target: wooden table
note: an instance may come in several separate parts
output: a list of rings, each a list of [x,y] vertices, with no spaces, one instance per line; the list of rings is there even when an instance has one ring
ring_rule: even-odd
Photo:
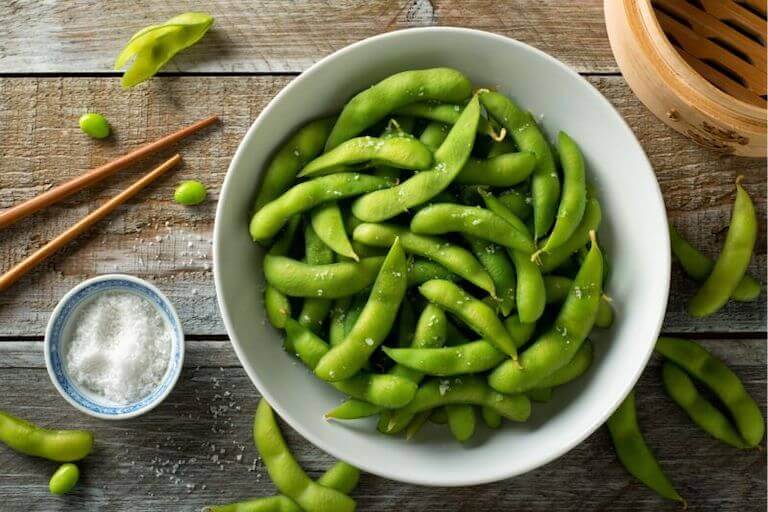
[[[0,509],[10,511],[199,510],[201,505],[275,493],[252,444],[249,426],[259,396],[236,359],[219,316],[211,272],[211,240],[216,198],[230,159],[247,128],[267,102],[297,74],[322,57],[350,43],[381,32],[414,26],[459,25],[500,33],[534,45],[578,70],[615,105],[636,133],[651,160],[664,193],[670,219],[694,244],[714,256],[723,242],[731,208],[734,178],[741,173],[763,220],[766,214],[766,162],[718,155],[694,145],[656,120],[634,97],[619,73],[604,30],[601,0],[413,1],[214,1],[208,10],[217,18],[213,29],[200,44],[176,58],[161,76],[132,90],[122,91],[111,65],[120,47],[135,30],[191,8],[185,1],[90,2],[85,0],[58,2],[0,1],[3,30],[0,36],[0,208],[8,207],[175,128],[214,113],[222,114],[223,125],[183,144],[184,167],[140,195],[48,263],[0,296],[0,407],[45,425],[92,428],[97,434],[97,451],[82,463],[83,478],[77,492],[63,499],[49,496],[46,482],[55,465],[0,449]],[[187,361],[178,386],[161,407],[141,419],[116,423],[95,420],[72,409],[55,391],[43,366],[42,337],[51,309],[67,290],[87,277],[115,271],[129,273],[152,281],[174,300],[188,335]],[[587,510],[676,510],[630,477],[617,462],[603,427],[581,445],[553,463],[518,478],[473,488],[439,489],[410,486],[366,475],[354,494],[362,511]],[[740,452],[716,442],[691,425],[683,413],[662,394],[658,361],[654,359],[638,384],[639,416],[649,443],[693,510],[765,511],[767,505],[765,452]],[[754,303],[730,304],[713,317],[693,321],[683,309],[695,286],[674,266],[671,295],[663,332],[694,337],[722,358],[737,372],[761,405],[766,401],[766,294]],[[138,177],[157,157],[0,232],[4,270]],[[200,207],[186,208],[172,202],[173,185],[181,178],[197,178],[209,185],[211,199]],[[103,113],[111,121],[115,136],[104,142],[92,141],[78,132],[77,119],[87,108]],[[304,467],[316,478],[332,459],[286,428],[288,440]],[[762,220],[752,272],[763,277],[766,266],[766,230]]]

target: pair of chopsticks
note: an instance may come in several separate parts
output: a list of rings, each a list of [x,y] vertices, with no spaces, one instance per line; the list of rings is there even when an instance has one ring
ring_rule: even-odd
[[[31,199],[0,212],[0,229],[5,227],[82,189],[98,182],[144,157],[157,152],[200,130],[217,122],[219,116],[212,116],[143,146],[106,164],[91,170],[78,177],[61,184]],[[181,156],[176,154],[146,174],[123,191],[102,205],[0,276],[0,291],[4,290],[48,257],[77,237],[158,178],[181,162]]]

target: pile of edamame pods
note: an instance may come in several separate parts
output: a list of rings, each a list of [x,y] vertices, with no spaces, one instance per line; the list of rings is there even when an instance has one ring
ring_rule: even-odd
[[[602,286],[608,265],[595,236],[602,218],[599,200],[587,182],[585,163],[576,141],[561,131],[553,148],[531,115],[502,94],[484,89],[474,91],[468,78],[456,69],[437,68],[407,71],[390,76],[350,99],[338,116],[312,121],[297,130],[274,154],[262,176],[250,224],[251,238],[269,249],[262,263],[267,284],[263,301],[271,324],[285,331],[285,347],[320,378],[349,397],[326,417],[345,421],[379,414],[379,431],[413,437],[428,418],[445,419],[455,439],[466,442],[475,430],[478,413],[489,427],[497,428],[503,420],[526,421],[533,401],[547,401],[554,389],[582,375],[591,365],[593,347],[588,337],[594,326],[609,327],[614,316]]]

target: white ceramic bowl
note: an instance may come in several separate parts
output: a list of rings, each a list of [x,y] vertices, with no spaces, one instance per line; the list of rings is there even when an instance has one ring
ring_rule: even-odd
[[[485,32],[456,28],[427,28],[392,32],[353,44],[318,62],[281,91],[256,119],[238,149],[227,173],[217,210],[214,240],[214,270],[220,308],[232,343],[248,375],[281,416],[305,438],[327,452],[372,473],[395,480],[425,485],[450,486],[478,484],[515,476],[545,464],[573,448],[602,424],[632,388],[649,358],[665,312],[669,283],[670,252],[664,203],[650,164],[631,130],[609,102],[582,77],[552,57],[515,40]],[[281,335],[269,326],[262,305],[263,278],[260,263],[262,250],[248,238],[248,213],[264,167],[273,152],[289,134],[308,120],[337,111],[354,93],[397,71],[446,65],[464,71],[476,85],[497,88],[537,115],[550,138],[563,129],[579,143],[589,167],[589,177],[598,187],[605,216],[599,234],[612,265],[607,290],[613,298],[617,321],[611,329],[595,336],[596,360],[588,374],[556,394],[552,402],[536,406],[529,422],[506,425],[502,430],[490,432],[482,428],[468,446],[454,442],[444,430],[428,426],[415,440],[383,436],[375,430],[373,420],[344,424],[324,421],[322,414],[339,403],[342,395],[317,379],[283,350]]]
[[[144,414],[159,405],[169,394],[179,378],[183,365],[185,345],[184,336],[179,318],[171,302],[158,288],[146,281],[133,276],[121,274],[109,274],[95,277],[82,282],[65,294],[54,309],[48,323],[45,336],[44,347],[46,366],[51,380],[58,391],[72,406],[85,413],[98,418],[113,420],[129,419]],[[159,383],[148,395],[127,404],[113,402],[78,385],[68,373],[64,358],[64,354],[75,327],[74,323],[81,308],[94,298],[100,294],[113,291],[129,292],[140,296],[152,303],[171,330],[171,347],[168,367]]]

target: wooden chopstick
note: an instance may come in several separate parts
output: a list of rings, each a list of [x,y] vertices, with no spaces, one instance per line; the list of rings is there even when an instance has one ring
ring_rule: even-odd
[[[49,256],[53,254],[93,225],[105,217],[116,208],[129,199],[166,172],[181,163],[181,156],[177,154],[152,170],[120,193],[102,205],[19,263],[0,277],[0,291],[4,290],[15,282]]]
[[[218,121],[218,116],[212,116],[161,138],[154,142],[145,145],[106,164],[91,170],[79,176],[57,186],[33,198],[7,209],[0,213],[0,229],[5,227],[82,189],[101,180],[151,154],[161,150],[190,135]]]

